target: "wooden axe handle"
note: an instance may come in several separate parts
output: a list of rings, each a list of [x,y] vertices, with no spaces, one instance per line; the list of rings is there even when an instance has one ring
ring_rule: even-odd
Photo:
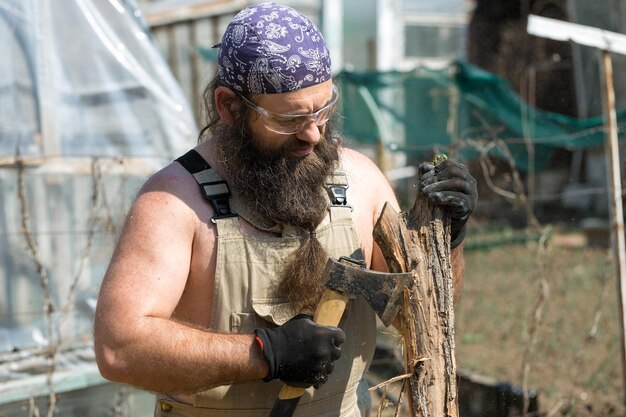
[[[349,297],[349,295],[330,289],[326,289],[315,312],[313,319],[315,323],[320,325],[337,327],[344,313]],[[280,392],[269,417],[291,417],[299,399],[304,394],[305,389],[284,385]]]
[[[313,318],[314,322],[319,325],[337,327],[344,313],[349,297],[348,293],[343,293],[330,289],[326,289],[319,303]]]

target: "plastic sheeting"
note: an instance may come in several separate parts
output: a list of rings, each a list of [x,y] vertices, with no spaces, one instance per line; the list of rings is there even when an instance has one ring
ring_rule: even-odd
[[[42,352],[53,346],[63,349],[89,344],[96,296],[126,212],[139,187],[147,176],[195,144],[197,131],[189,105],[158,49],[133,2],[129,0],[0,0],[0,400],[3,380],[14,378],[14,373],[3,374],[4,367],[13,366],[3,356],[20,352]],[[39,367],[35,366],[21,374],[37,374]],[[24,166],[15,162],[18,151]],[[44,354],[42,364],[48,363]]]
[[[61,3],[45,0],[0,0],[0,155],[14,155],[18,146],[23,156],[145,156],[172,157],[185,149],[195,140],[196,128],[186,100],[143,23],[138,10],[130,0],[69,0]]]
[[[466,13],[471,7],[470,1],[462,0],[441,0],[434,2],[431,0],[402,0],[402,8],[403,12],[423,14],[454,15]]]

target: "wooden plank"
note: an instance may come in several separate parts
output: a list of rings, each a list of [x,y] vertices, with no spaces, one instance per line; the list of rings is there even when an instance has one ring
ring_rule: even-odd
[[[173,3],[165,8],[158,8],[148,5],[144,14],[146,21],[152,29],[206,18],[217,16],[233,14],[250,4],[250,1],[232,0],[211,0],[213,1],[196,2],[183,5]]]
[[[601,29],[534,15],[529,15],[527,29],[528,33],[539,37],[562,41],[572,41],[581,45],[597,48],[603,50],[626,55],[626,35]]]

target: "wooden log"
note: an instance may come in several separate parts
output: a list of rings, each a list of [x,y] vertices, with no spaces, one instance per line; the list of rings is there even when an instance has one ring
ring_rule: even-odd
[[[458,417],[454,331],[453,284],[450,243],[449,220],[439,208],[433,205],[419,193],[413,208],[408,214],[396,212],[390,205],[386,204],[374,228],[374,238],[381,249],[391,272],[413,272],[413,285],[405,290],[402,313],[407,373],[412,374],[407,385],[411,417]]]

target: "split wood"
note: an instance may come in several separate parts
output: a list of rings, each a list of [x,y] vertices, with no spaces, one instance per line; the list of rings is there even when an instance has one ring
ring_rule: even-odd
[[[374,238],[381,249],[391,272],[412,272],[413,282],[404,292],[404,301],[401,314],[406,358],[406,372],[410,375],[405,386],[409,400],[409,417],[458,417],[454,331],[453,288],[449,225],[449,218],[437,207],[432,204],[419,192],[414,205],[409,213],[397,213],[389,204],[385,205],[374,229]]]

